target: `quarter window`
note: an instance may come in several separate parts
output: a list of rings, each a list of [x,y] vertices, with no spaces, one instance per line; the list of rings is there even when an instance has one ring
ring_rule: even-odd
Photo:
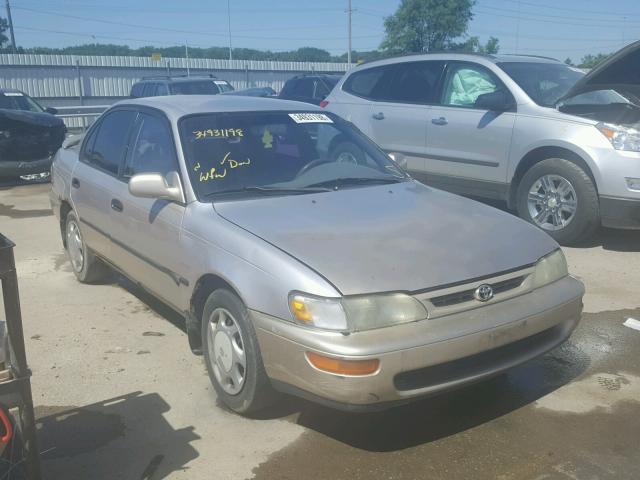
[[[476,101],[480,95],[494,92],[501,88],[496,78],[486,69],[478,65],[464,64],[450,66],[445,84],[442,103],[451,106],[474,107]]]
[[[387,96],[385,87],[390,76],[393,72],[393,65],[387,66],[367,69],[353,74],[345,81],[344,90],[357,96],[377,100],[384,100]]]
[[[135,115],[135,112],[124,110],[120,110],[108,114],[102,119],[97,127],[97,131],[95,141],[92,145],[87,141],[84,159],[90,164],[109,173],[116,175],[118,172],[119,166],[122,161]]]
[[[132,144],[125,169],[124,176],[128,177],[140,173],[156,172],[165,175],[170,172],[178,170],[171,133],[165,121],[155,116],[144,114],[140,114],[138,122],[139,127],[136,131],[135,137]]]

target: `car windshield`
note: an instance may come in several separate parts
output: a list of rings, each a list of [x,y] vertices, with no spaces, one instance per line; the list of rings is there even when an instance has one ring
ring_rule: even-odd
[[[564,64],[554,63],[528,62],[502,62],[498,64],[538,105],[551,107],[555,106],[558,100],[566,94],[570,89],[584,74],[584,73],[577,69]]]
[[[217,94],[220,90],[212,80],[202,80],[200,81],[182,81],[171,84],[171,90],[174,95],[186,95]]]
[[[39,104],[29,97],[19,92],[5,92],[4,94],[0,94],[0,109],[22,110],[34,112],[44,112],[44,109]]]
[[[193,186],[198,198],[276,194],[295,194],[403,181],[409,178],[387,155],[350,124],[329,113],[269,112],[222,113],[193,115],[180,120],[180,132],[187,165]]]

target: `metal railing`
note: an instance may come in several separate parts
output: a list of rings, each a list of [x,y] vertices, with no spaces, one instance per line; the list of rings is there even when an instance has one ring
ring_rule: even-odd
[[[98,117],[110,106],[108,105],[100,105],[98,106],[65,106],[55,107],[57,111],[56,116],[63,119],[69,131],[85,131],[93,122]]]

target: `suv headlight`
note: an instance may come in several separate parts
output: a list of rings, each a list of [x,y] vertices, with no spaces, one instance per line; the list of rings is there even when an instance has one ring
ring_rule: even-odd
[[[347,331],[357,331],[368,330],[426,319],[428,315],[426,308],[416,299],[408,295],[399,293],[358,296],[338,298],[320,298],[297,292],[291,292],[289,300],[290,309],[295,320],[299,323],[325,329]]]
[[[538,288],[544,286],[560,279],[568,275],[568,270],[565,257],[562,251],[558,249],[552,253],[542,257],[537,263],[533,275],[533,288]]]
[[[596,127],[610,142],[615,149],[625,151],[640,152],[640,131],[633,128],[627,128],[622,126],[605,123],[598,123]]]

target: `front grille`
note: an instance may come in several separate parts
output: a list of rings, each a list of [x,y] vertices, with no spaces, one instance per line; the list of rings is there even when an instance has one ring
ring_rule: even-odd
[[[557,325],[534,335],[494,349],[437,365],[400,373],[394,377],[395,388],[400,391],[406,391],[424,388],[475,376],[490,371],[500,370],[501,366],[511,366],[517,359],[527,360],[536,350],[544,351],[556,345],[563,337],[563,325]]]
[[[437,308],[451,306],[474,300],[474,294],[475,288],[440,296],[434,297],[428,300]],[[493,289],[494,294],[502,293],[519,287],[525,279],[525,275],[494,283],[493,284],[489,283]]]

